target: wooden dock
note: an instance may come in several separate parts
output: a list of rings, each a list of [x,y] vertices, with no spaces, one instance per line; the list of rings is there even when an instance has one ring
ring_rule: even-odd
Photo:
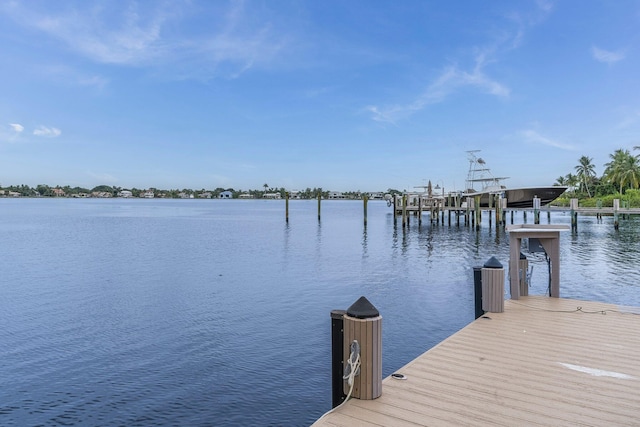
[[[640,426],[640,308],[541,296],[530,296],[506,301],[503,313],[487,313],[396,372],[406,375],[404,381],[388,377],[382,381],[382,396],[373,400],[352,399],[335,411],[318,420],[313,426],[566,426]]]

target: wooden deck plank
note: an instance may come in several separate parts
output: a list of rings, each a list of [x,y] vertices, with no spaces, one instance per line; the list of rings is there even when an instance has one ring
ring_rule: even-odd
[[[603,425],[640,426],[640,309],[592,302],[529,295],[516,301],[506,300],[504,313],[488,313],[397,371],[406,375],[407,380],[384,379],[382,396],[374,400],[352,400],[338,410],[319,420],[314,425],[354,426],[358,425],[408,426],[423,425],[478,426],[482,425],[599,426]]]

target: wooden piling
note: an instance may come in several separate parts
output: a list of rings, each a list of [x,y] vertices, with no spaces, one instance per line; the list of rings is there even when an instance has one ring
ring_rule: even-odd
[[[367,222],[367,212],[368,196],[365,194],[363,197],[363,207],[364,213],[363,211],[364,217],[364,225],[366,228]]]
[[[289,218],[289,192],[285,192],[285,213],[286,221],[288,224]]]
[[[321,219],[321,194],[320,191],[317,195],[317,205],[318,221],[322,220]]]
[[[348,361],[350,357],[351,345],[354,340],[358,342],[360,349],[360,372],[354,379],[352,397],[364,400],[370,400],[378,398],[382,393],[382,318],[377,309],[364,297],[362,297],[349,308],[343,318],[344,323],[343,360]],[[346,380],[344,386],[344,392],[348,394],[350,387]]]
[[[476,230],[480,230],[481,217],[480,200],[480,196],[475,196],[474,204],[475,210],[475,226]]]
[[[541,199],[536,196],[535,195],[533,199],[534,219],[534,224],[539,224],[540,222],[540,200]]]
[[[577,214],[576,210],[578,207],[578,200],[577,198],[574,198],[570,199],[570,209],[571,225],[571,229],[573,230],[577,230]]]
[[[402,198],[402,224],[403,228],[407,226],[408,221],[407,208],[407,196],[405,193]]]
[[[397,204],[398,198],[397,194],[394,194],[393,197],[393,214],[394,224],[396,224],[398,207]]]
[[[519,272],[520,282],[519,280],[520,288],[520,296],[528,296],[528,286],[529,284],[527,279],[528,269],[528,260],[524,254],[520,253],[519,267]]]
[[[614,199],[613,202],[613,211],[614,225],[614,229],[617,230],[619,229],[619,220],[618,216],[620,205],[620,199]]]
[[[487,312],[500,313],[504,312],[504,269],[499,261],[494,256],[484,264],[482,271],[482,309]]]

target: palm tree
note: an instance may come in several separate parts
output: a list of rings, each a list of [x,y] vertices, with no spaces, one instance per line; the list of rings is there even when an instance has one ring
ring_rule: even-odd
[[[553,185],[561,186],[565,186],[567,185],[566,180],[566,178],[562,176],[561,176],[556,179],[556,183]]]
[[[626,163],[628,163],[628,158],[632,157],[628,150],[619,149],[609,155],[611,161],[605,164],[605,170],[603,175],[607,181],[613,184],[617,184],[619,188],[619,192],[622,196],[622,191],[624,183],[623,177]]]
[[[640,156],[634,156],[627,150],[618,149],[614,153],[610,155],[611,161],[605,164],[605,176],[609,182],[614,183],[618,185],[620,194],[622,194],[623,188],[638,188],[640,185]],[[638,147],[634,147],[636,150]]]
[[[592,163],[593,159],[586,156],[582,156],[579,160],[579,164],[575,168],[580,184],[580,189],[586,189],[589,198],[591,197],[589,185],[592,181],[595,174],[595,167]]]
[[[566,175],[565,180],[565,185],[567,185],[572,192],[575,192],[575,188],[576,186],[579,182],[578,177],[570,173]]]
[[[630,187],[634,189],[638,188],[640,184],[640,163],[638,157],[633,156],[629,156],[625,161],[621,177],[621,186],[624,186],[626,183]]]

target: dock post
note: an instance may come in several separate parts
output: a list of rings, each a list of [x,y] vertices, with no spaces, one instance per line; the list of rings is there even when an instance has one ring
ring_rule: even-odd
[[[407,215],[407,196],[405,193],[402,197],[402,225],[404,229],[407,225],[408,220]]]
[[[394,194],[393,197],[393,214],[394,224],[396,223],[397,217],[397,209],[398,211],[397,202],[398,198],[397,194]]]
[[[363,296],[348,308],[343,318],[344,324],[343,361],[348,361],[356,356],[351,354],[352,344],[357,341],[360,353],[360,372],[353,377],[353,388],[351,396],[362,400],[370,400],[378,398],[382,393],[382,318],[379,311]],[[348,381],[344,381],[344,390],[348,395],[350,387]]]
[[[520,276],[520,282],[519,280],[520,288],[520,296],[528,296],[528,289],[529,283],[527,279],[528,267],[528,260],[524,254],[520,251],[519,267],[518,265]]]
[[[318,192],[317,197],[317,205],[318,217],[318,221],[322,220],[321,219],[321,192]]]
[[[504,311],[504,269],[502,265],[495,257],[491,257],[483,266],[481,274],[482,276],[482,310],[495,313],[500,313]]]
[[[480,200],[480,196],[475,196],[475,226],[476,230],[480,230],[481,217]]]
[[[418,225],[421,226],[422,224],[422,198],[420,195],[418,198]]]
[[[482,267],[473,267],[474,275],[474,292],[475,314],[475,319],[477,319],[485,313],[482,306]]]
[[[535,195],[533,199],[534,217],[534,224],[539,224],[540,222],[540,200],[541,199],[536,196]]]
[[[346,397],[343,385],[343,374],[344,370],[343,361],[343,343],[344,339],[343,330],[343,318],[346,313],[346,310],[331,310],[331,328],[332,362],[331,370],[332,374],[332,408],[334,408],[342,403]]]
[[[285,213],[286,221],[288,224],[289,218],[289,192],[285,192]]]
[[[511,224],[515,223],[514,222],[514,210],[511,210]]]
[[[366,228],[367,222],[367,212],[368,196],[365,194],[363,197],[364,218],[364,225]]]
[[[620,203],[620,199],[614,199],[613,202],[613,211],[614,225],[614,229],[617,230],[619,229],[619,215]]]
[[[571,229],[573,230],[577,230],[577,214],[576,210],[578,207],[578,200],[577,198],[574,198],[570,199],[570,207],[571,225]]]
[[[495,195],[489,194],[488,209],[488,217],[489,227],[491,230],[492,224],[492,210],[493,208]]]

